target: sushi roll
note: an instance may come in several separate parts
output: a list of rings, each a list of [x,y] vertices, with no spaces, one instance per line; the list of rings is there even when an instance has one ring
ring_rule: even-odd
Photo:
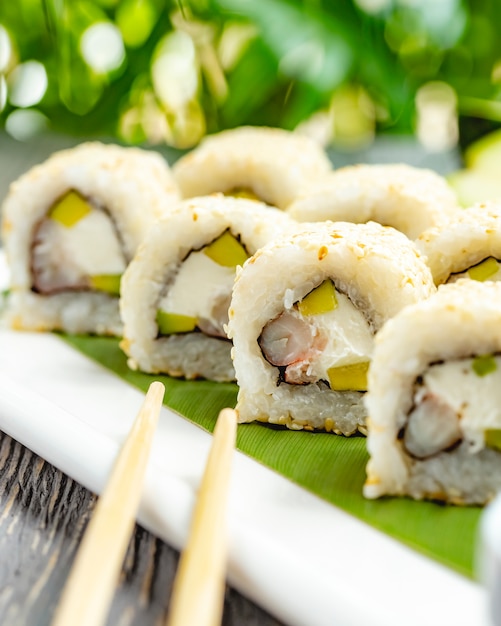
[[[254,201],[217,195],[192,199],[182,203],[153,228],[124,274],[121,295],[121,311],[124,322],[124,337],[121,346],[129,358],[129,367],[152,373],[162,373],[189,379],[201,377],[217,381],[229,381],[234,379],[234,371],[231,359],[231,344],[226,335],[225,329],[236,267],[241,265],[264,244],[295,225],[285,213]]]
[[[468,209],[463,209],[452,219],[439,226],[426,230],[415,242],[427,259],[436,285],[454,282],[462,278],[467,278],[479,281],[501,281],[501,204],[491,202],[477,205]]]
[[[304,184],[331,170],[331,163],[322,148],[314,141],[304,136],[281,129],[262,127],[242,127],[237,129],[228,130],[205,138],[198,147],[178,161],[173,168],[174,175],[184,197],[188,198],[218,192],[227,194],[254,198],[284,210],[296,197]]]
[[[227,331],[234,344],[233,357],[239,390],[237,408],[239,422],[260,421],[283,425],[293,429],[322,429],[345,435],[365,430],[366,413],[363,400],[367,387],[367,372],[372,355],[374,336],[384,322],[404,307],[432,294],[435,290],[430,272],[411,241],[396,230],[372,222],[360,225],[328,222],[305,225],[301,232],[275,240],[256,253],[239,272],[235,282]]]
[[[461,280],[454,284],[441,286],[434,297],[406,308],[386,324],[376,338],[372,364],[369,373],[369,391],[366,397],[368,413],[368,448],[370,456],[364,493],[369,499],[387,495],[407,495],[416,499],[432,499],[457,504],[486,504],[501,488],[501,283]]]
[[[118,302],[121,276],[151,224],[173,204],[179,202],[179,193],[166,163],[160,155],[139,149],[96,143],[85,143],[73,149],[58,152],[13,183],[3,206],[2,234],[11,276],[11,290],[7,310],[7,320],[13,328],[38,331],[59,330],[70,332],[120,335],[122,330]]]
[[[415,239],[426,229],[441,223],[459,210],[455,194],[443,178],[430,170],[418,168],[402,164],[388,165],[358,165],[341,168],[306,187],[302,194],[287,208],[291,216],[301,222],[329,220],[362,223],[372,220],[387,226],[391,226],[402,232],[411,239]]]

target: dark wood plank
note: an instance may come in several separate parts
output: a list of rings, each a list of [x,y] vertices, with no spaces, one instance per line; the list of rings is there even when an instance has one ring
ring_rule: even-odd
[[[51,622],[55,608],[66,580],[83,532],[95,505],[95,496],[26,448],[0,432],[0,623],[4,626],[48,626]],[[170,594],[179,556],[176,551],[137,525],[130,543],[119,582],[107,622],[111,626],[160,626],[165,618]],[[223,626],[281,626],[279,622],[234,590],[227,588]]]

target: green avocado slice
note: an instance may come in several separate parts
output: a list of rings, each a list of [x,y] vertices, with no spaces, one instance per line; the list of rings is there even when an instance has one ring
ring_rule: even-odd
[[[249,256],[241,243],[228,231],[226,231],[214,241],[203,249],[204,253],[215,262],[220,265],[227,267],[234,267],[243,265]]]
[[[98,275],[90,276],[90,284],[93,289],[100,291],[106,292],[112,295],[120,295],[120,288],[121,274],[104,274]]]
[[[92,207],[81,195],[74,191],[70,191],[54,204],[49,213],[50,218],[58,222],[67,228],[71,228],[93,210]]]
[[[467,272],[469,278],[476,281],[483,282],[487,280],[492,276],[498,272],[499,267],[498,263],[496,259],[492,257],[488,257],[487,259],[476,265],[468,269]]]
[[[327,370],[331,389],[337,391],[367,391],[367,374],[370,363],[369,360],[331,368]]]
[[[239,198],[247,199],[255,201],[260,201],[260,198],[254,193],[252,189],[248,188],[241,187],[237,187],[227,191],[226,191],[224,195],[232,197]]]
[[[319,286],[313,290],[298,303],[299,312],[304,316],[322,314],[333,310],[337,308],[338,304],[334,285],[330,279],[327,279]]]
[[[484,434],[485,440],[485,445],[498,450],[501,451],[501,429],[486,429]]]
[[[156,321],[159,329],[159,333],[163,335],[191,332],[196,328],[197,320],[195,317],[174,313],[167,312],[159,309],[156,316]]]
[[[472,368],[474,372],[477,376],[482,377],[487,375],[497,370],[497,365],[495,357],[490,354],[485,355],[480,355],[476,357],[472,360]]]

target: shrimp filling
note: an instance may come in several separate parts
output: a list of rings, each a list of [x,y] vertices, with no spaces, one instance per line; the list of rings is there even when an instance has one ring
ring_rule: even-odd
[[[75,191],[70,191],[57,202],[39,224],[35,232],[32,246],[31,267],[33,279],[33,291],[43,294],[51,294],[74,290],[93,290],[105,292],[114,296],[119,294],[120,278],[126,267],[126,260],[114,225],[109,215],[102,209],[94,206]]]
[[[181,264],[165,295],[160,300],[156,317],[160,335],[165,335],[190,332],[198,330],[210,336],[226,339],[224,326],[228,321],[228,312],[237,265],[242,265],[249,256],[241,243],[227,230],[209,245],[197,251],[192,251]]]
[[[264,357],[270,364],[276,366],[280,372],[278,382],[298,385],[324,381],[334,390],[341,391],[354,390],[363,391],[367,389],[366,375],[373,347],[373,333],[368,322],[347,296],[337,291],[331,280],[326,280],[304,298],[269,322],[263,329],[258,341]]]
[[[470,453],[475,453],[487,446],[501,449],[501,356],[486,355],[472,358],[459,359],[431,365],[419,380],[415,390],[413,406],[409,414],[404,428],[400,434],[405,449],[415,458],[424,459],[445,451],[453,449],[464,440],[468,441]]]

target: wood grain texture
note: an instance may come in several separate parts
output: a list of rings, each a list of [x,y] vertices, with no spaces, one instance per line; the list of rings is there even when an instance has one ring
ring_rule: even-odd
[[[0,432],[0,625],[5,626],[48,626],[65,583],[84,529],[92,513],[96,500],[95,496],[23,446]],[[120,579],[107,620],[108,626],[160,626],[165,619],[169,597],[177,567],[179,555],[175,550],[137,525],[128,548]],[[227,588],[223,620],[223,626],[283,626],[279,622],[234,590]]]

